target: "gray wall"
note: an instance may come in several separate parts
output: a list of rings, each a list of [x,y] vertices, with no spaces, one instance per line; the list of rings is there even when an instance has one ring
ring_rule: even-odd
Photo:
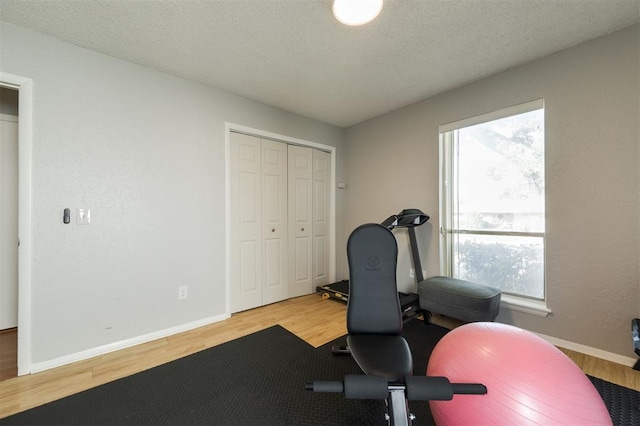
[[[587,43],[347,129],[347,145],[344,130],[217,90],[93,52],[2,22],[0,60],[2,71],[34,79],[32,318],[32,362],[41,362],[224,314],[225,249],[224,244],[224,125],[225,121],[338,147],[337,181],[348,182],[347,190],[337,190],[337,279],[348,276],[344,251],[346,237],[360,222],[378,222],[405,207],[419,207],[433,216],[429,224],[418,229],[426,274],[438,274],[438,125],[538,98],[546,98],[547,179],[547,289],[553,315],[545,319],[503,310],[499,320],[563,339],[632,357],[628,322],[640,315],[639,256],[639,50],[638,26]],[[92,208],[92,226],[62,225],[62,209]],[[399,234],[401,287],[410,289],[406,236]],[[189,284],[189,300],[177,301],[177,285]]]
[[[3,22],[0,30],[2,71],[33,79],[33,113],[32,326],[32,362],[39,363],[225,314],[225,121],[283,135],[337,147],[337,179],[344,181],[344,130],[227,93],[109,57]],[[66,209],[91,208],[92,225],[62,224],[62,211]],[[343,197],[337,196],[338,247],[344,246]],[[189,285],[189,299],[177,300],[178,285]]]
[[[640,316],[639,256],[640,134],[639,128],[640,102],[639,29],[636,25],[399,110],[350,128],[347,134],[348,181],[347,232],[362,222],[379,221],[402,208],[417,207],[432,215],[431,228],[422,229],[422,254],[427,276],[439,275],[438,202],[438,126],[444,124],[539,98],[546,99],[546,281],[549,306],[554,312],[547,319],[503,309],[498,320],[551,336],[633,358],[630,330],[630,319]],[[402,268],[410,268],[406,249],[400,260],[399,283],[410,288],[410,281]],[[407,247],[400,234],[399,248]]]

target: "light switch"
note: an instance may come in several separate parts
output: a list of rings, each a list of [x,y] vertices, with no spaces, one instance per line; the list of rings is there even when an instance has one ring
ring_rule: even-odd
[[[86,225],[90,224],[90,209],[77,209],[77,221],[78,225]]]

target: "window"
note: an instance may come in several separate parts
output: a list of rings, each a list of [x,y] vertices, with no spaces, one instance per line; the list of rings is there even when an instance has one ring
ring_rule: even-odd
[[[504,293],[543,301],[545,297],[544,272],[545,223],[544,124],[544,105],[542,99],[440,127],[441,158],[441,228],[443,269],[447,275],[500,288]]]

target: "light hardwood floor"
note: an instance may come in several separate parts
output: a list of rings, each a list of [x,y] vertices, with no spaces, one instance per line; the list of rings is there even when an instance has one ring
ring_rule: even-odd
[[[17,329],[15,328],[0,331],[0,381],[17,376]]]
[[[232,315],[230,319],[189,331],[65,366],[30,375],[8,379],[0,382],[0,418],[142,371],[170,361],[275,325],[280,325],[315,347],[320,346],[346,333],[345,316],[345,304],[331,300],[325,300],[313,294]],[[565,351],[586,373],[640,391],[640,373],[628,367],[569,351]],[[449,328],[455,327],[459,322],[434,315],[433,322]]]

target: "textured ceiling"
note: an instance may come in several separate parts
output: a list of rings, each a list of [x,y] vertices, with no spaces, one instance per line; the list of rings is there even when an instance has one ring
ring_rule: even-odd
[[[331,0],[246,0],[168,1],[100,0],[54,1],[0,0],[0,20],[20,25],[99,52],[232,92],[239,95],[335,125],[346,127],[420,100],[633,24],[640,21],[640,0],[386,0],[380,16],[373,22],[362,27],[346,27],[331,17]]]

